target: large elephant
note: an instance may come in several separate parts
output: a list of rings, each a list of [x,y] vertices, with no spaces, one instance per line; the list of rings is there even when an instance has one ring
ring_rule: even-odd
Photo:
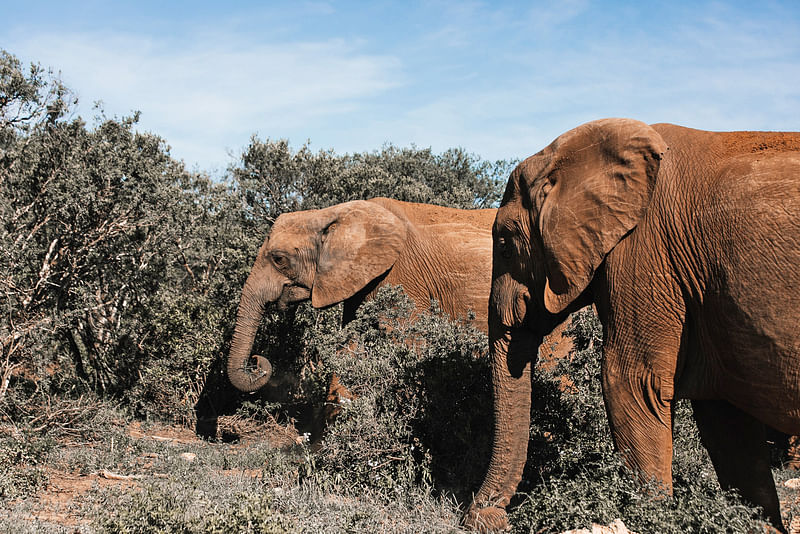
[[[667,124],[649,125],[629,119],[606,119],[585,124],[564,134],[540,152],[522,162],[511,174],[493,229],[493,266],[489,324],[495,410],[494,446],[487,475],[467,514],[466,524],[484,530],[502,529],[507,523],[505,508],[519,483],[526,457],[531,395],[530,366],[543,335],[578,308],[594,302],[603,327],[602,387],[613,439],[629,465],[645,479],[654,478],[672,491],[672,409],[674,399],[691,399],[696,423],[723,488],[737,488],[746,499],[762,507],[774,527],[783,530],[764,432],[765,424],[792,435],[800,431],[800,133],[708,132]]]
[[[344,322],[353,317],[357,307],[382,284],[401,285],[408,296],[421,309],[427,308],[433,298],[453,318],[466,318],[469,311],[474,312],[473,325],[486,332],[489,288],[491,281],[491,227],[496,213],[494,209],[464,210],[378,198],[365,201],[352,201],[323,209],[281,214],[261,247],[242,292],[227,368],[230,382],[241,391],[254,391],[268,382],[272,367],[264,357],[250,354],[256,330],[267,304],[277,302],[279,306],[310,299],[313,307],[322,308],[344,301]]]

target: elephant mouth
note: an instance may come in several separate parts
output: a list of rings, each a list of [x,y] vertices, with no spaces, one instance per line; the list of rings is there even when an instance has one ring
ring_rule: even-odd
[[[286,285],[284,288],[277,302],[277,305],[280,310],[284,310],[291,304],[311,299],[311,290],[306,287],[298,285]]]
[[[528,290],[522,290],[518,291],[514,291],[510,298],[497,297],[495,293],[492,294],[492,299],[491,314],[505,329],[517,329],[526,328],[537,322],[529,320],[529,306],[530,296]]]

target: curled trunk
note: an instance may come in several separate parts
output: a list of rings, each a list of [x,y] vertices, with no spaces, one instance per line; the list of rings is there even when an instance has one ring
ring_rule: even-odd
[[[267,359],[259,355],[250,355],[258,326],[263,315],[266,304],[278,298],[280,291],[271,291],[258,290],[249,278],[243,290],[237,314],[237,319],[227,365],[228,378],[237,389],[247,392],[254,391],[265,385],[270,379],[272,372],[272,366]],[[278,293],[273,295],[269,293]]]
[[[481,532],[503,530],[508,527],[505,509],[520,482],[527,455],[527,445],[529,437],[531,399],[531,361],[538,346],[533,333],[523,329],[508,330],[490,324],[490,345],[494,399],[494,434],[491,460],[484,482],[476,495],[465,519],[466,525]]]

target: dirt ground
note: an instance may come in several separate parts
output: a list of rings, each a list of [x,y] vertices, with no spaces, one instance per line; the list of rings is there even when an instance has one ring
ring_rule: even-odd
[[[89,530],[90,520],[82,513],[85,497],[91,490],[115,487],[126,489],[138,487],[144,475],[137,474],[117,473],[106,469],[87,474],[71,473],[48,467],[46,471],[49,482],[36,496],[25,499],[25,505],[29,507],[29,518],[66,528],[67,532],[81,533]],[[241,450],[250,444],[266,440],[276,447],[288,447],[305,439],[291,427],[283,427],[277,424],[259,424],[252,421],[230,417],[219,419],[219,432],[239,437],[238,443],[231,445],[231,452],[235,454],[237,449]],[[154,440],[167,446],[200,445],[206,443],[191,430],[183,427],[163,425],[149,425],[146,429],[139,423],[132,423],[127,428],[128,435],[135,440]],[[800,506],[800,470],[797,477],[777,482],[784,509]],[[221,470],[220,474],[234,476],[261,477],[263,472],[258,469],[240,470]],[[158,454],[148,453],[139,458],[142,472],[153,467],[153,461]],[[790,534],[800,534],[800,517],[796,517],[788,526]],[[188,461],[192,461],[192,453],[183,453]],[[168,476],[151,473],[146,476]]]
[[[104,489],[116,486],[122,489],[136,488],[143,475],[119,473],[105,469],[87,474],[65,472],[49,466],[45,469],[49,483],[35,496],[27,498],[24,503],[31,508],[26,514],[29,519],[65,527],[68,531],[81,532],[81,526],[88,526],[90,522],[81,512],[86,495],[93,489]],[[219,420],[219,432],[238,439],[238,443],[231,446],[232,452],[253,442],[266,440],[275,447],[281,448],[291,446],[303,439],[292,426],[284,427],[277,424],[264,424],[232,417],[226,417]],[[136,440],[154,440],[168,446],[193,444],[200,445],[206,442],[186,427],[163,425],[149,425],[145,430],[140,422],[134,422],[127,427],[127,435]],[[234,476],[261,477],[262,473],[260,469],[240,470],[221,470],[220,474]],[[157,454],[149,453],[139,458],[142,472],[151,469]],[[185,461],[193,461],[192,453],[184,453]],[[155,473],[147,476],[168,476]]]

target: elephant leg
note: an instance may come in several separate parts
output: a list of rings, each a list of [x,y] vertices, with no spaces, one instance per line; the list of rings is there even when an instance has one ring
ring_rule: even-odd
[[[311,442],[311,450],[315,452],[321,448],[323,437],[328,426],[334,422],[342,410],[342,405],[353,400],[356,396],[341,383],[338,375],[334,373],[329,384],[325,402],[322,407],[315,409],[314,419],[312,423]]]
[[[781,518],[778,498],[770,467],[770,459],[765,427],[761,422],[725,401],[717,400],[693,400],[692,404],[695,418],[702,442],[708,451],[715,469],[720,485],[726,489],[737,489],[744,499],[762,508],[772,524],[781,532],[785,532]]]
[[[678,289],[664,284],[665,280],[651,278],[646,267],[638,270],[646,279],[619,287],[607,288],[604,281],[598,284],[597,291],[601,298],[596,302],[598,315],[604,326],[604,341],[601,373],[604,400],[615,445],[630,468],[634,470],[642,482],[656,481],[668,495],[672,493],[673,417],[674,380],[677,374],[678,360],[684,349],[686,335],[685,322],[685,309]],[[641,302],[642,291],[635,288],[648,286],[647,299],[660,305],[655,307],[645,307]]]
[[[668,494],[672,493],[672,456],[673,452],[672,431],[672,407],[671,390],[668,395],[661,387],[661,382],[653,372],[636,373],[628,377],[620,376],[608,370],[604,360],[603,379],[604,397],[613,439],[616,446],[629,466],[634,469],[642,482],[656,481]]]

